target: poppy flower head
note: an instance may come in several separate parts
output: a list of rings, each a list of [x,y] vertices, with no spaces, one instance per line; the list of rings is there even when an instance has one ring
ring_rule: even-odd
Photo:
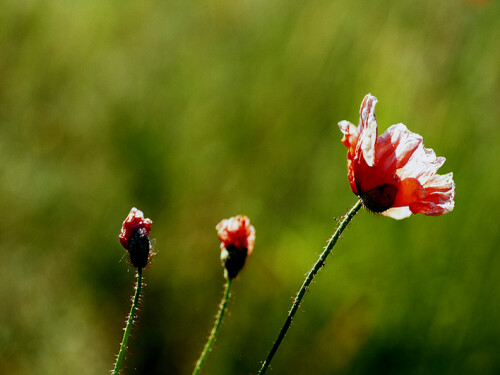
[[[452,172],[445,175],[436,175],[437,170],[445,163],[445,157],[437,157],[433,150],[424,147],[423,140],[421,136],[408,130],[404,124],[393,125],[379,137],[375,113],[377,98],[368,93],[363,100],[360,110],[360,119],[358,127],[347,121],[341,121],[338,126],[344,135],[342,142],[348,149],[347,156],[348,179],[352,191],[361,198],[366,208],[372,211],[397,219],[401,219],[417,213],[433,216],[441,215],[453,210],[454,206],[455,186]]]
[[[243,215],[239,215],[221,221],[216,227],[218,237],[221,242],[221,260],[225,271],[224,275],[226,279],[231,279],[235,278],[244,265],[247,257],[253,252],[255,237],[255,229],[250,223],[249,218]]]
[[[131,210],[129,214],[123,223],[119,239],[123,247],[129,252],[130,258],[130,263],[137,268],[144,268],[148,266],[150,258],[154,253],[150,251],[150,247],[149,233],[150,235],[152,221],[144,216],[143,212],[134,207]]]
[[[239,215],[237,216],[222,220],[216,227],[217,233],[221,243],[221,248],[223,248],[232,245],[241,251],[246,248],[247,256],[251,254],[253,250],[255,238],[255,228],[251,225],[248,217],[244,215]]]

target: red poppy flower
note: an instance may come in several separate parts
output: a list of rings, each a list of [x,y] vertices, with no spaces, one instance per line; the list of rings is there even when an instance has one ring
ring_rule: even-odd
[[[341,121],[338,126],[344,134],[342,142],[348,149],[347,157],[348,177],[352,191],[362,199],[365,206],[370,210],[397,219],[401,219],[417,213],[433,216],[441,215],[453,210],[454,206],[455,186],[452,173],[441,175],[436,174],[437,170],[445,163],[445,157],[437,157],[433,150],[424,147],[423,140],[421,136],[408,130],[404,124],[393,125],[377,138],[377,124],[374,111],[378,99],[368,93],[363,100],[360,110],[360,122],[358,127],[347,121]]]
[[[150,234],[152,221],[148,218],[144,218],[143,212],[134,207],[133,207],[125,220],[122,225],[121,234],[120,232],[119,238],[120,242],[125,249],[129,250],[130,248],[129,241],[132,234],[138,230],[143,229],[143,231],[146,236]]]
[[[251,225],[248,217],[244,215],[239,215],[237,216],[222,220],[216,227],[221,244],[221,249],[226,248],[230,245],[232,245],[239,250],[246,249],[247,251],[247,256],[251,254],[253,250],[255,239],[255,228]]]

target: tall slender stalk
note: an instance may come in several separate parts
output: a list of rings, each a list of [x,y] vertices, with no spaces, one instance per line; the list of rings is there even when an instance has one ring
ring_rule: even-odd
[[[216,341],[221,324],[225,313],[230,296],[230,292],[232,283],[232,279],[227,277],[224,294],[221,302],[219,306],[219,310],[217,314],[215,322],[207,342],[200,356],[192,373],[192,375],[197,375],[199,374],[208,354],[212,349]]]
[[[135,293],[130,312],[128,316],[127,321],[119,351],[115,364],[114,368],[112,371],[112,375],[116,375],[120,373],[120,368],[127,348],[127,344],[130,334],[134,320],[135,315],[139,301],[141,293],[142,285],[142,268],[138,268],[137,273],[137,279],[135,289]]]
[[[324,265],[327,258],[343,231],[362,206],[362,202],[360,198],[347,214],[341,222],[320,256],[307,275],[294,300],[293,304],[273,346],[262,366],[258,374],[261,375],[265,374],[271,362],[286,334],[299,307],[304,295],[315,276]]]

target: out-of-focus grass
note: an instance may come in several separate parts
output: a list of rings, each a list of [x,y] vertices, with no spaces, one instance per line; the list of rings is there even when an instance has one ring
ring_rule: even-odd
[[[454,171],[457,191],[455,212],[440,218],[415,217],[399,222],[361,212],[351,225],[311,289],[273,365],[273,374],[463,374],[500,372],[500,265],[498,228],[500,60],[499,2],[490,1],[418,2],[403,1],[210,1],[130,2],[10,1],[0,3],[0,208],[4,218],[0,239],[0,301],[0,374],[95,374],[108,372],[117,351],[134,275],[123,260],[117,237],[121,223],[133,205],[153,219],[158,255],[145,274],[147,285],[124,374],[189,374],[208,334],[223,284],[214,225],[222,218],[244,212],[257,228],[256,249],[234,287],[230,309],[214,352],[206,362],[206,374],[255,374],[271,345],[301,281],[335,227],[335,221],[355,200],[347,184],[344,147],[336,123],[344,118],[356,123],[359,104],[368,91],[380,98],[377,113],[380,131],[399,121],[423,136],[426,146],[447,157],[442,173]]]

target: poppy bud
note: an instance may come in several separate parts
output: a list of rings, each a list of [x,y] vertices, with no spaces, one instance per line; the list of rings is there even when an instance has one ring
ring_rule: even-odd
[[[145,268],[149,265],[149,261],[153,253],[151,250],[149,235],[150,234],[152,221],[144,216],[143,212],[134,207],[131,210],[129,214],[123,223],[119,239],[123,247],[128,251],[130,262],[133,267],[141,269]]]
[[[255,239],[255,228],[250,224],[250,220],[244,215],[237,216],[222,220],[216,227],[221,244],[221,258],[222,264],[225,270],[225,279],[231,279],[235,278],[243,267],[247,258],[253,251]]]

